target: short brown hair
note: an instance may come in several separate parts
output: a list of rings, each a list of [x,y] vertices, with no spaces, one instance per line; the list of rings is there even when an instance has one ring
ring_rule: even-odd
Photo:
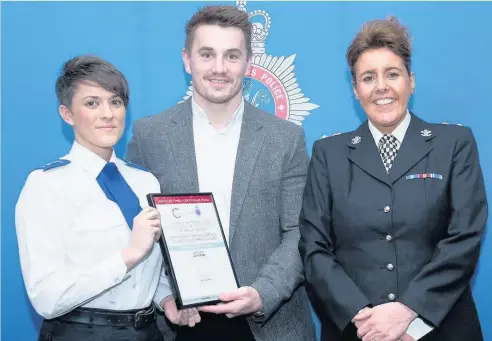
[[[122,100],[125,107],[128,107],[129,99],[129,90],[128,83],[125,77],[117,68],[107,61],[93,55],[81,55],[67,61],[63,66],[61,74],[56,80],[55,89],[59,103],[71,109],[73,97],[80,83],[86,81],[93,82],[108,91],[118,95]]]
[[[370,21],[364,24],[352,42],[347,51],[346,58],[352,75],[352,79],[355,83],[355,65],[362,53],[370,49],[383,48],[387,48],[398,56],[402,58],[408,73],[410,73],[411,65],[411,43],[407,28],[400,24],[395,17],[388,17],[387,19],[383,19]]]
[[[189,53],[196,29],[201,25],[217,25],[223,27],[236,27],[242,30],[244,34],[248,58],[252,55],[251,41],[252,31],[252,25],[246,12],[240,10],[233,6],[227,5],[215,5],[213,6],[205,6],[193,15],[193,17],[187,22],[185,30],[186,32],[186,38],[185,47]]]

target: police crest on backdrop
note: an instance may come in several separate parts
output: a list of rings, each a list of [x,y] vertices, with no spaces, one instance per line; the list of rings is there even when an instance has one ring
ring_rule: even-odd
[[[305,97],[300,88],[295,77],[294,68],[295,53],[287,57],[283,56],[278,57],[270,55],[266,53],[265,44],[269,31],[272,22],[269,13],[263,10],[255,10],[249,13],[249,17],[253,24],[252,41],[252,64],[243,82],[243,93],[245,100],[257,107],[267,112],[273,113],[280,118],[290,121],[298,125],[302,125],[302,121],[309,115],[311,111],[319,107],[317,104],[310,103],[310,98]],[[192,96],[193,88],[192,81],[187,91],[180,103],[186,100]],[[236,1],[236,7],[246,13],[246,1]]]

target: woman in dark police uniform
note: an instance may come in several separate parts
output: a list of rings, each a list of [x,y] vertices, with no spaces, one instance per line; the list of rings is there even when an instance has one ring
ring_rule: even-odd
[[[322,324],[322,339],[329,341],[355,340],[372,341],[418,340],[427,341],[483,341],[479,320],[470,289],[470,282],[476,266],[488,211],[483,179],[475,140],[470,128],[454,125],[433,124],[424,121],[406,109],[415,85],[411,65],[411,46],[407,30],[393,18],[367,22],[354,39],[347,52],[347,59],[352,74],[353,90],[368,118],[357,130],[317,141],[314,145],[300,219],[301,238],[299,248],[305,267],[308,293]]]

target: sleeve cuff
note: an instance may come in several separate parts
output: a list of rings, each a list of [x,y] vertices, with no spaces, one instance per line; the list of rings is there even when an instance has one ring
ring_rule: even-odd
[[[260,324],[264,322],[265,320],[265,312],[263,308],[261,310],[257,312],[252,315],[252,319],[257,323]]]
[[[159,286],[154,296],[154,298],[153,300],[155,304],[159,310],[163,311],[163,310],[160,304],[164,298],[169,297],[167,296],[172,296],[172,292],[171,291],[168,287],[166,289],[165,287],[161,288]]]
[[[159,310],[163,311],[163,310],[160,304],[164,298],[168,296],[172,296],[173,294],[167,275],[165,273],[165,269],[162,269],[160,274],[159,281],[153,300],[155,304]]]
[[[254,316],[253,320],[257,323],[261,324],[266,320],[269,315],[273,312],[275,303],[274,297],[276,296],[276,292],[273,286],[269,284],[266,280],[259,279],[251,285],[258,293],[262,302],[263,308],[259,311],[261,311],[261,315]]]
[[[434,328],[425,323],[421,318],[417,317],[409,326],[406,332],[409,336],[411,336],[414,340],[418,340],[433,330]]]

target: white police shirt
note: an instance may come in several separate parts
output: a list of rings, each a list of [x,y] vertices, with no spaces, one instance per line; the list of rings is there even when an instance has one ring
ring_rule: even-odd
[[[16,206],[16,228],[18,239],[21,268],[28,296],[35,310],[45,318],[53,318],[64,314],[79,306],[112,310],[128,310],[148,307],[153,299],[156,304],[172,293],[163,265],[159,244],[155,244],[148,257],[128,273],[121,252],[130,243],[131,231],[117,204],[107,198],[95,179],[107,162],[75,141],[71,150],[63,159],[71,162],[59,161],[31,173],[27,179]],[[139,199],[142,208],[148,206],[146,194],[160,192],[159,182],[151,173],[117,158],[113,152],[110,162],[114,162],[120,172]]]

